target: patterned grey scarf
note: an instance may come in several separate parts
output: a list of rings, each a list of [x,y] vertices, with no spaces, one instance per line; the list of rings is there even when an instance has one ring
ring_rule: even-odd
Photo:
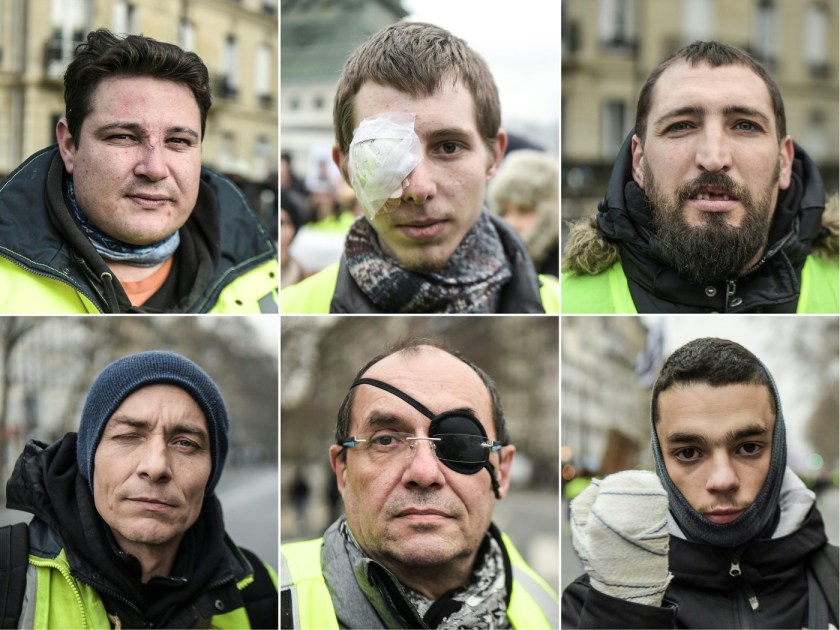
[[[512,278],[512,271],[507,261],[501,240],[486,213],[482,212],[477,222],[468,232],[443,269],[439,272],[421,273],[408,270],[381,249],[375,232],[366,219],[360,218],[352,225],[346,240],[344,253],[349,273],[366,296],[385,312],[394,313],[492,313],[496,311],[500,290]]]
[[[75,191],[72,177],[67,177],[65,186],[72,213],[78,221],[82,231],[89,240],[95,249],[104,259],[117,262],[122,262],[141,267],[152,267],[165,261],[174,254],[180,243],[180,233],[176,231],[168,237],[156,243],[148,245],[132,245],[114,238],[100,230],[87,216],[78,205],[75,195]]]
[[[418,614],[429,627],[448,629],[472,629],[479,630],[506,629],[511,627],[507,615],[504,559],[502,550],[497,541],[488,533],[479,551],[479,557],[468,582],[461,587],[448,593],[436,602],[403,585],[407,598]],[[363,554],[345,519],[340,526],[340,531],[345,539]]]

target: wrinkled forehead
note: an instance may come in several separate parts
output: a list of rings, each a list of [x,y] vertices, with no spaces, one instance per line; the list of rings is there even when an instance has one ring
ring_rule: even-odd
[[[491,396],[484,383],[472,368],[455,357],[439,349],[424,346],[410,351],[392,354],[373,365],[364,375],[365,378],[377,379],[397,388],[410,396],[436,414],[456,409],[470,409],[483,425],[489,436],[495,437]],[[365,425],[373,414],[393,413],[403,420],[412,423],[417,427],[426,427],[429,422],[421,413],[393,394],[369,385],[361,385],[356,388],[350,430],[351,434],[363,430]]]
[[[653,89],[649,116],[653,116],[655,112],[678,107],[711,105],[749,107],[760,110],[773,119],[772,101],[768,87],[759,75],[750,67],[738,63],[712,67],[704,61],[690,66],[686,60],[680,60],[667,67],[656,82]]]

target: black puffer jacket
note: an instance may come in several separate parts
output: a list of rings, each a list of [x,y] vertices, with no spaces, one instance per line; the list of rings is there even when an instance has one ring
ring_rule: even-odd
[[[74,578],[93,587],[99,595],[108,613],[116,615],[126,628],[191,628],[221,611],[229,611],[245,606],[261,618],[276,620],[278,601],[276,588],[261,579],[240,590],[236,584],[255,574],[251,564],[257,561],[255,556],[238,548],[225,533],[220,503],[215,495],[205,498],[201,513],[191,528],[184,534],[170,577],[154,577],[146,584],[141,584],[141,569],[137,559],[119,549],[106,524],[98,514],[87,482],[79,473],[76,461],[76,433],[70,433],[50,446],[31,440],[19,458],[7,486],[7,507],[35,514],[29,528],[30,554],[42,558],[55,558],[64,550]]]
[[[828,603],[828,622],[838,625],[838,548],[827,543],[822,517],[815,506],[797,531],[781,538],[751,541],[743,550],[730,550],[694,543],[672,536],[669,553],[669,568],[674,577],[666,593],[662,607],[645,606],[609,596],[592,589],[587,576],[582,576],[565,589],[562,601],[562,628],[804,628],[827,627],[812,624],[809,606],[812,596]]]
[[[730,312],[775,313],[794,313],[799,299],[801,271],[807,257],[816,249],[836,258],[837,252],[837,213],[835,204],[830,212],[825,212],[826,195],[821,177],[811,158],[796,143],[790,188],[780,192],[766,251],[759,263],[746,273],[715,286],[701,286],[685,280],[663,260],[652,222],[651,213],[644,192],[632,178],[631,132],[620,150],[610,178],[604,199],[600,202],[595,220],[584,219],[574,227],[563,256],[563,271],[578,275],[596,275],[620,259],[638,313],[670,312],[675,313]]]
[[[163,288],[143,306],[132,306],[125,292],[102,258],[77,226],[65,202],[64,187],[65,170],[57,148],[55,144],[31,156],[0,183],[0,255],[31,274],[33,278],[46,278],[67,285],[93,303],[101,313],[209,312],[217,303],[221,292],[248,273],[264,273],[260,269],[270,263],[275,294],[277,290],[276,268],[277,252],[271,236],[248,205],[243,195],[231,181],[202,166],[198,200],[188,221],[181,229],[181,245],[175,257],[175,265]],[[24,296],[18,296],[15,313],[29,312]]]

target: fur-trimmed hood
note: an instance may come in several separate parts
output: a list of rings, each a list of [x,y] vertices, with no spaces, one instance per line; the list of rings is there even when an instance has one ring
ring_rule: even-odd
[[[655,237],[648,216],[641,216],[630,209],[625,196],[625,188],[632,181],[630,143],[632,131],[621,148],[611,175],[606,195],[598,206],[598,213],[569,224],[570,232],[562,254],[562,271],[577,275],[598,275],[620,259],[621,243],[630,243],[646,251]],[[838,256],[838,236],[840,221],[838,195],[834,194],[826,201],[822,180],[814,163],[802,148],[795,144],[793,176],[799,180],[802,191],[799,207],[790,209],[783,215],[777,208],[777,216],[771,229],[771,241],[768,251],[772,251],[780,239],[792,240],[798,247],[797,257],[807,253],[829,258]],[[795,238],[789,239],[795,230]]]
[[[604,271],[620,259],[618,244],[599,235],[596,214],[568,223],[570,231],[563,250],[562,271],[578,275],[595,275]],[[827,199],[821,222],[822,230],[812,245],[812,253],[817,256],[828,258],[837,257],[840,240],[840,199],[836,193]]]

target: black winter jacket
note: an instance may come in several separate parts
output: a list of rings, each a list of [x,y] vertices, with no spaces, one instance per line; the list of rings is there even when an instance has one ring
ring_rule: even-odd
[[[0,254],[35,276],[46,277],[68,285],[87,298],[103,313],[161,312],[206,312],[213,308],[221,292],[234,281],[268,262],[277,261],[277,252],[272,238],[232,182],[203,166],[198,199],[190,218],[181,230],[181,246],[175,256],[175,268],[158,294],[168,294],[164,304],[156,304],[154,295],[144,306],[132,307],[126,294],[101,257],[76,225],[66,204],[64,192],[64,167],[55,144],[31,156],[5,179],[0,182]],[[26,303],[21,303],[19,312],[27,312]]]
[[[802,525],[794,533],[775,539],[753,540],[740,550],[730,550],[690,542],[674,536],[670,538],[669,568],[674,577],[666,592],[662,607],[647,606],[611,597],[591,588],[587,575],[581,576],[565,589],[562,600],[562,628],[779,628],[828,627],[811,625],[810,607],[822,603],[822,609],[828,608],[828,622],[838,625],[838,547],[828,544],[820,512],[813,506]]]
[[[116,614],[125,628],[191,628],[221,610],[228,611],[248,605],[270,619],[277,619],[278,598],[276,588],[253,582],[241,592],[236,584],[254,573],[251,564],[257,557],[238,548],[225,533],[221,507],[215,495],[206,497],[199,517],[182,539],[170,577],[154,577],[145,585],[141,583],[141,569],[137,559],[121,550],[97,511],[87,482],[79,473],[76,461],[77,434],[69,433],[51,446],[32,440],[27,444],[7,485],[7,507],[35,514],[29,528],[30,554],[51,559],[64,550],[74,578],[93,587],[100,596],[109,614]]]
[[[586,258],[598,248],[602,252],[617,249],[633,300],[639,313],[669,312],[674,313],[730,312],[773,313],[794,313],[798,302],[802,267],[817,242],[835,242],[830,251],[837,252],[836,238],[822,222],[835,227],[837,217],[823,218],[827,197],[819,171],[805,151],[796,143],[790,188],[780,191],[766,251],[760,262],[747,272],[717,286],[701,286],[683,279],[662,257],[652,223],[651,211],[643,191],[632,178],[631,131],[620,151],[612,171],[604,199],[599,203],[597,217],[597,235],[587,236],[586,220],[573,230],[582,236],[576,236],[581,244],[564,252],[563,270],[583,275],[599,273],[614,261],[604,257],[603,268],[579,270],[577,260]]]

